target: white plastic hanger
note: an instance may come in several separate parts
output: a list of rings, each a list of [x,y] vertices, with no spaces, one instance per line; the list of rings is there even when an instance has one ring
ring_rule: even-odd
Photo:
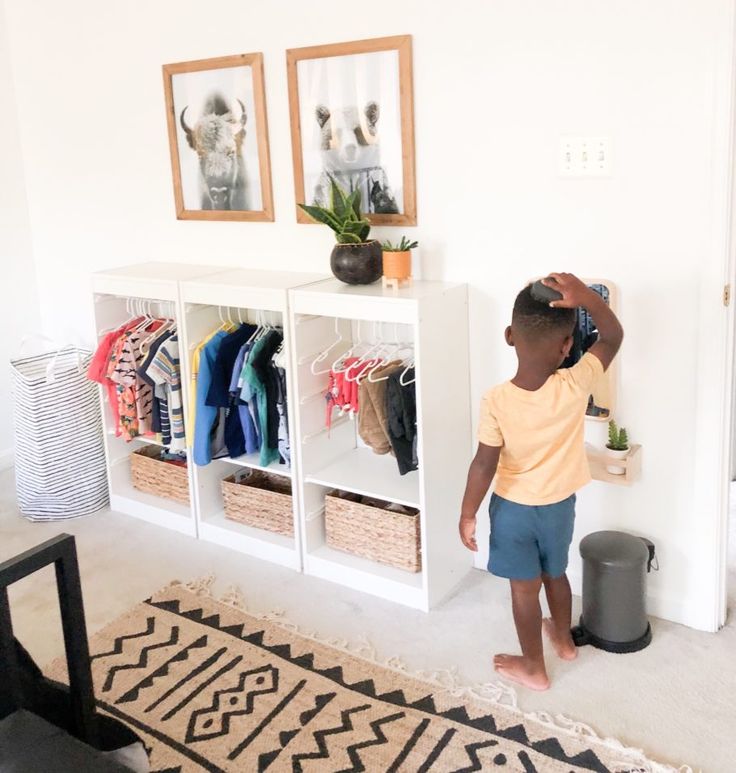
[[[311,363],[310,368],[312,375],[324,375],[330,372],[331,368],[317,371],[315,367],[324,362],[334,348],[343,342],[344,338],[339,328],[339,319],[335,317],[335,333],[337,337],[336,340],[320,353],[316,357]]]
[[[354,356],[358,347],[363,345],[361,325],[361,321],[357,320],[357,330],[356,339],[350,348],[333,362],[332,367],[333,372],[338,373],[344,372],[349,368],[345,364],[346,360]]]
[[[364,376],[370,383],[376,383],[388,380],[389,376],[373,377],[374,373],[385,364],[392,361],[395,355],[404,349],[410,350],[413,358],[413,349],[409,343],[399,341],[398,324],[394,324],[394,336],[397,344],[392,348],[383,353],[382,361],[370,368]]]
[[[409,370],[415,366],[415,359],[413,355],[406,367],[399,378],[399,382],[401,386],[408,386],[416,382],[416,370],[414,377],[410,380],[404,380]]]

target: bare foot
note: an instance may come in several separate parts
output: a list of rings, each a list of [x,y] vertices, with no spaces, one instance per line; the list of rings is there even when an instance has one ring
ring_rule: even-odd
[[[501,677],[537,691],[546,691],[551,684],[543,666],[531,665],[527,659],[521,656],[515,656],[503,654],[499,654],[494,657],[494,668]]]
[[[553,620],[546,617],[543,621],[543,628],[553,647],[557,655],[562,659],[567,661],[571,661],[577,658],[578,654],[577,648],[573,642],[572,635],[568,632],[566,636],[560,636],[554,624]]]

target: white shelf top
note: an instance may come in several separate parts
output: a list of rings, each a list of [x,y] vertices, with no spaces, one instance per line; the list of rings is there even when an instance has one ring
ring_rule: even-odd
[[[92,283],[95,293],[172,301],[178,300],[179,282],[213,273],[217,267],[178,263],[150,262],[123,266],[92,273]]]
[[[429,280],[414,280],[411,286],[402,288],[396,293],[391,289],[384,290],[380,281],[367,285],[348,285],[334,278],[328,278],[304,287],[300,287],[297,292],[302,293],[327,294],[360,298],[378,298],[392,302],[411,300],[416,300],[441,293],[462,285],[459,283]]]
[[[419,280],[395,293],[390,289],[384,290],[380,281],[370,285],[347,285],[336,279],[329,279],[292,290],[292,307],[295,313],[300,314],[330,316],[346,319],[359,319],[405,323],[416,323],[420,301],[466,286],[459,283]]]
[[[338,460],[311,474],[304,474],[305,482],[322,485],[418,508],[420,508],[419,473],[416,471],[400,476],[395,458],[389,455],[381,456],[366,448],[356,448],[342,456]]]
[[[277,289],[284,290],[321,282],[325,279],[324,275],[311,273],[233,268],[229,269],[212,267],[206,276],[199,276],[182,280],[186,285],[235,287],[246,289]]]
[[[239,269],[219,269],[205,276],[184,280],[180,283],[182,299],[184,302],[278,311],[285,312],[287,307],[287,290],[321,280],[323,275],[297,272]]]
[[[166,280],[183,281],[207,275],[219,270],[219,267],[171,262],[146,262],[93,272],[95,277],[116,277],[128,279],[136,279],[156,281]]]

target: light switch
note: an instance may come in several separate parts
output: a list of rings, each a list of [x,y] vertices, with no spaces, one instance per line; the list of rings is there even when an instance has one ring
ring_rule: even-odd
[[[610,137],[575,137],[567,136],[560,139],[559,154],[559,175],[565,177],[610,177],[612,165]]]

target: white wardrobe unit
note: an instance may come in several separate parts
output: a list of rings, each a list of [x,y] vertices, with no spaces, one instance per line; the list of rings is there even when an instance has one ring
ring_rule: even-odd
[[[301,520],[299,516],[300,499],[296,473],[299,467],[299,444],[295,442],[293,383],[291,368],[287,368],[287,411],[291,442],[291,467],[275,462],[265,467],[261,466],[257,453],[234,458],[219,458],[204,466],[194,465],[190,448],[190,473],[192,477],[199,538],[229,547],[297,570],[301,570]],[[193,349],[227,317],[235,321],[265,322],[284,329],[284,352],[288,357],[292,348],[288,323],[288,289],[319,280],[319,275],[296,273],[232,269],[180,282],[183,319],[183,368],[186,382],[190,384]],[[294,514],[294,536],[290,537],[238,523],[225,518],[220,481],[243,468],[263,470],[291,479]]]
[[[385,293],[380,285],[348,286],[334,279],[291,290],[292,359],[296,392],[296,435],[301,446],[298,474],[302,495],[304,572],[425,611],[435,605],[455,587],[472,566],[471,554],[462,546],[456,528],[470,456],[471,419],[469,401],[468,308],[466,285],[421,281],[395,294]],[[353,418],[336,418],[329,432],[325,425],[325,398],[327,376],[321,372],[358,340],[377,338],[413,345],[415,362],[419,469],[401,476],[393,456],[378,456],[361,442]],[[334,488],[418,508],[421,514],[422,572],[412,573],[331,548],[325,540],[324,496]],[[315,359],[328,348],[330,353],[314,368]]]
[[[130,478],[130,453],[156,440],[139,436],[129,443],[117,436],[106,389],[101,389],[112,509],[217,544],[415,608],[428,610],[446,596],[472,567],[471,555],[462,547],[457,532],[458,513],[471,452],[470,431],[467,290],[466,285],[420,281],[396,294],[384,293],[380,285],[350,286],[310,274],[232,269],[164,263],[148,263],[100,272],[93,276],[96,330],[99,338],[142,310],[177,321],[185,419],[189,412],[193,349],[225,320],[266,322],[283,328],[287,362],[287,401],[291,455],[290,469],[276,462],[265,469],[291,480],[295,536],[288,537],[225,519],[220,481],[243,468],[263,469],[256,455],[218,459],[203,467],[193,464],[191,427],[187,433],[189,506],[135,489]],[[329,365],[356,342],[393,341],[413,350],[416,382],[419,469],[400,476],[395,458],[376,455],[360,440],[355,419],[337,416],[329,432],[325,425]],[[326,494],[337,489],[419,509],[423,569],[415,574],[329,547],[326,542],[324,504]],[[311,365],[328,348],[317,369]]]
[[[179,295],[179,282],[213,273],[213,267],[168,263],[144,263],[93,273],[92,283],[94,294],[94,316],[98,340],[109,330],[119,327],[130,318],[131,314],[144,306],[155,314],[174,318],[180,331],[182,319]],[[105,390],[101,390],[111,509],[168,528],[193,536],[197,536],[197,521],[193,503],[193,491],[190,478],[190,506],[139,491],[132,486],[130,470],[130,453],[154,440],[140,436],[129,443],[115,434],[115,424]],[[186,402],[188,385],[184,384],[184,398]]]

